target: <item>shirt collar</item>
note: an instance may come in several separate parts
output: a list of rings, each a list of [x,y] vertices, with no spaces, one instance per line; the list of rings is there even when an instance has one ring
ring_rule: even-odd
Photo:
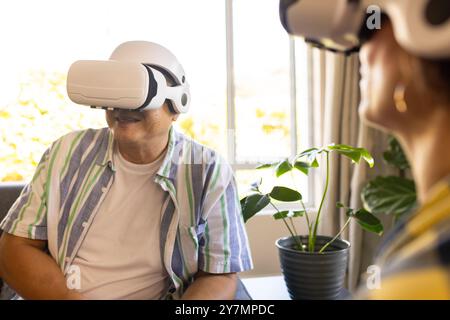
[[[174,157],[176,147],[181,140],[180,135],[176,131],[172,125],[169,131],[169,138],[166,155],[165,156],[161,166],[158,170],[157,173],[158,176],[174,180],[176,175],[177,161]],[[107,132],[102,142],[102,147],[106,146],[107,149],[105,157],[104,157],[97,163],[103,166],[108,165],[114,172],[115,170],[113,160],[113,156],[114,140],[112,130],[106,127]]]
[[[172,125],[169,131],[169,138],[166,155],[159,170],[157,171],[157,175],[163,177],[174,180],[176,175],[176,167],[177,159],[174,158],[175,154],[175,150],[180,140],[179,134],[176,131]]]
[[[105,156],[101,157],[103,158],[98,158],[97,163],[97,164],[101,166],[105,166],[108,165],[114,172],[113,157],[113,152],[114,142],[112,130],[109,128],[103,128],[104,132],[101,144],[100,149],[106,148]]]

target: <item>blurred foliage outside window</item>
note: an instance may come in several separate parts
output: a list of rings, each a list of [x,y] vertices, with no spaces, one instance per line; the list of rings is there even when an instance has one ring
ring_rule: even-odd
[[[43,153],[56,139],[72,131],[81,130],[88,128],[101,128],[106,126],[104,111],[75,105],[68,99],[66,91],[66,75],[58,72],[47,72],[40,70],[30,72],[20,85],[20,91],[15,102],[0,107],[0,182],[30,180]],[[224,147],[220,142],[219,136],[223,135],[223,129],[213,121],[202,121],[191,116],[183,115],[175,125],[183,132],[197,141],[219,151]],[[282,123],[287,115],[281,112],[273,112],[267,115],[262,109],[257,109],[255,116],[261,129],[265,134],[269,135],[278,130],[282,131],[284,135],[288,135],[289,131]],[[247,184],[251,179],[251,175],[243,184]]]
[[[30,180],[42,155],[52,142],[67,133],[78,130],[83,130],[89,128],[101,128],[107,126],[104,115],[104,111],[76,105],[69,100],[66,91],[66,75],[58,72],[30,71],[28,77],[21,83],[19,94],[15,102],[4,106],[0,106],[0,182],[17,181],[26,181]],[[195,121],[191,116],[183,116],[177,125],[182,131],[199,142],[216,149],[220,149],[216,137],[220,135],[220,127],[213,122],[207,123],[200,121]]]
[[[50,0],[38,3],[31,0],[17,0],[5,8],[7,20],[0,20],[0,26],[14,26],[14,32],[6,40],[9,45],[2,53],[11,63],[0,64],[2,71],[7,70],[16,77],[11,80],[4,71],[0,82],[7,89],[1,97],[8,96],[7,102],[0,102],[0,181],[29,181],[44,151],[58,138],[71,131],[107,127],[104,111],[76,105],[68,99],[66,89],[66,72],[69,64],[77,59],[104,59],[117,44],[132,39],[145,39],[163,44],[175,52],[185,68],[191,86],[192,104],[189,113],[181,116],[174,125],[197,141],[216,150],[228,160],[235,169],[239,192],[243,194],[259,175],[254,168],[261,162],[280,159],[296,152],[292,148],[292,137],[301,133],[298,143],[304,145],[303,139],[308,136],[305,123],[292,128],[289,39],[278,20],[278,0],[269,0],[263,4],[256,0],[233,0],[234,11],[231,16],[225,13],[225,2],[202,0],[191,4],[181,0],[150,0],[144,4],[137,0],[112,2],[106,1],[92,2],[84,0],[54,3]],[[230,113],[227,97],[227,78],[230,74],[234,77],[235,132],[227,131],[227,117]],[[229,71],[227,66],[225,25],[233,19],[234,69]],[[181,28],[157,28],[165,22],[164,13],[175,6],[180,7],[179,11],[173,12],[175,21],[190,20]],[[91,17],[107,3],[109,14],[100,16],[95,27],[80,24],[76,12]],[[16,24],[15,15],[20,13],[23,6],[33,8],[32,12],[26,12],[26,23]],[[190,10],[194,12],[208,9],[208,15],[200,20],[184,14]],[[299,103],[298,119],[306,119],[305,104]],[[134,19],[122,19],[124,10],[135,14]],[[235,152],[229,152],[229,138],[234,140]],[[302,176],[298,182],[306,189],[306,179]],[[65,22],[60,28],[54,28],[56,21]],[[254,16],[254,6],[259,8],[259,16]],[[266,176],[265,181],[270,184],[273,176]],[[297,80],[299,88],[306,86]],[[299,47],[298,53],[306,51]],[[250,17],[254,23],[247,23]]]
[[[67,97],[65,83],[65,74],[55,72],[49,73],[42,71],[30,71],[27,78],[21,83],[19,94],[15,102],[4,106],[0,106],[0,181],[27,181],[31,178],[38,163],[44,151],[59,137],[71,131],[85,129],[91,127],[103,127],[105,122],[103,113],[97,111],[95,116],[89,108],[82,110],[71,103]]]

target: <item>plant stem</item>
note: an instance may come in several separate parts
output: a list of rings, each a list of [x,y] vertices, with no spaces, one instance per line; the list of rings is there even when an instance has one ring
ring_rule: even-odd
[[[300,202],[305,213],[306,223],[307,221],[308,233],[308,247],[311,242],[312,234],[312,225],[309,219],[309,217],[303,201],[301,199]],[[311,247],[308,248],[308,249],[311,253],[313,250],[311,252]]]
[[[308,235],[310,235],[311,231],[311,227],[309,218],[308,213],[306,209],[303,201],[301,199],[300,202],[304,211],[304,215],[306,219],[308,231]],[[291,178],[292,179],[295,189],[297,189],[298,190],[294,176],[292,172],[292,171],[290,172]]]
[[[291,235],[291,236],[295,238],[295,235],[291,229],[286,221],[285,217],[284,219],[283,217],[282,219]],[[278,213],[280,213],[279,209],[271,202],[270,203],[275,209],[275,211],[276,209]]]
[[[312,252],[314,251],[317,233],[318,226],[321,212],[327,193],[329,184],[329,151],[326,151],[326,180],[325,187],[321,201],[318,211],[317,216],[315,220],[313,232],[311,240],[309,244],[310,246],[310,251]]]
[[[337,235],[331,240],[327,243],[320,249],[319,253],[321,253],[331,244],[340,236],[345,229],[349,223],[351,219],[351,217],[349,217],[344,225]]]
[[[306,220],[307,221],[308,233],[312,232],[311,231],[311,227],[309,218],[308,213],[302,200],[300,200],[300,202],[304,211]]]
[[[282,218],[283,221],[285,225],[290,233],[292,237],[296,243],[297,247],[299,247],[303,252],[304,250],[303,245],[299,242],[297,238],[297,234],[294,234],[294,233],[289,226],[285,218]],[[270,203],[275,209],[278,213],[280,213],[279,209],[270,201]]]
[[[291,218],[293,217],[289,218],[290,223],[291,221],[292,228],[296,236],[297,234],[298,236],[298,233],[294,224],[293,218]]]

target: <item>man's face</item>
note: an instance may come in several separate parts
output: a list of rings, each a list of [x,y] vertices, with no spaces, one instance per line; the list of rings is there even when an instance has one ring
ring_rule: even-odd
[[[166,103],[161,108],[144,111],[112,110],[106,111],[106,118],[108,125],[112,130],[114,135],[114,139],[119,142],[138,145],[144,143],[150,139],[167,134],[172,122],[176,120],[177,115],[170,112]]]

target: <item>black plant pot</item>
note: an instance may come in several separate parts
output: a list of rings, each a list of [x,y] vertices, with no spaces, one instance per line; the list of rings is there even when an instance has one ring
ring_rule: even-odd
[[[350,243],[344,240],[336,239],[321,255],[317,252],[312,253],[299,251],[295,249],[295,242],[293,237],[287,237],[276,240],[276,245],[278,248],[282,272],[287,286],[290,297],[295,300],[334,300],[342,297],[343,287],[347,266]],[[316,251],[319,251],[322,246],[333,238],[322,236],[317,236],[316,245]],[[307,245],[308,241],[308,236],[299,236],[298,238],[303,244]]]

